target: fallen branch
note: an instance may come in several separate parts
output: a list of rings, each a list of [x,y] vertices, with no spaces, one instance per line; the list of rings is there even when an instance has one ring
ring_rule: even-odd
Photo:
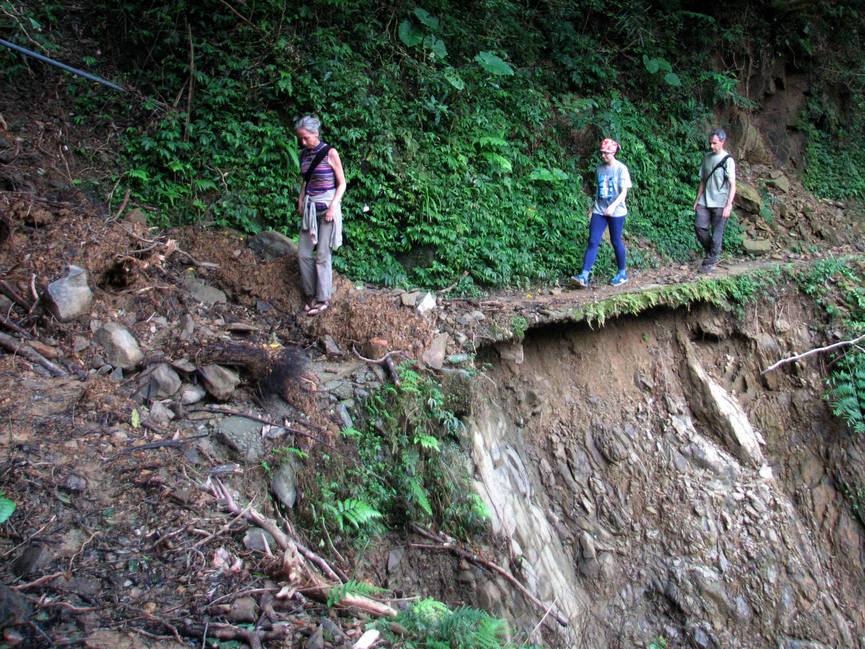
[[[253,649],[260,649],[264,648],[263,641],[276,640],[284,640],[291,637],[294,627],[289,624],[266,624],[256,629],[247,629],[227,624],[210,623],[206,624],[184,624],[180,630],[186,635],[201,641],[201,646],[205,646],[206,638],[209,636],[221,641],[241,640],[245,642]]]
[[[6,334],[0,333],[0,346],[15,354],[19,355],[26,359],[43,367],[54,377],[69,377],[68,372],[51,362],[24,342]]]
[[[65,575],[66,573],[62,571],[40,577],[33,581],[11,587],[12,590],[20,591],[39,586],[43,584]]]
[[[285,559],[296,553],[305,556],[301,551],[299,545],[284,532],[279,527],[272,519],[267,518],[251,506],[241,508],[225,486],[217,479],[212,479],[211,483],[216,496],[224,501],[229,511],[235,514],[242,514],[245,519],[271,534],[277,544],[284,552],[284,564],[289,562]],[[378,617],[395,617],[398,612],[389,605],[361,596],[348,594],[340,600],[340,605],[351,607]],[[303,592],[320,601],[326,601],[332,586],[311,570],[307,569],[304,576],[312,582],[312,586],[303,588]],[[324,572],[338,583],[341,583],[332,569],[327,566]],[[320,568],[327,565],[322,558],[317,557],[316,565]]]
[[[814,349],[782,359],[762,371],[761,374],[765,374],[785,364],[808,357],[809,356],[846,346],[854,345],[859,342],[865,339],[865,334],[851,340],[838,342],[827,346]]]
[[[0,291],[15,303],[25,309],[29,310],[31,307],[31,303],[23,298],[15,289],[4,280],[0,280]]]
[[[0,324],[8,329],[17,333],[23,337],[28,338],[34,337],[28,332],[12,321],[8,318],[4,316],[0,315]]]
[[[157,441],[127,448],[114,455],[112,459],[131,453],[142,450],[150,450],[167,447],[171,448],[175,448],[192,441],[209,436],[209,433],[203,433],[183,438]],[[156,432],[164,434],[166,431],[155,429]],[[145,422],[142,422],[142,426],[145,426]]]
[[[505,569],[458,546],[456,540],[444,534],[436,534],[425,529],[414,523],[411,527],[419,534],[435,542],[438,545],[418,544],[412,546],[433,550],[447,550],[462,558],[485,568],[501,576],[518,589],[526,598],[540,609],[548,613],[562,626],[568,626],[569,621],[557,612],[551,612],[551,608],[536,597],[512,575]]]
[[[125,191],[124,196],[120,205],[114,217],[113,217],[115,221],[119,219],[126,207],[128,203],[130,196],[131,190],[128,186]]]
[[[403,355],[406,353],[401,350],[397,350],[388,352],[379,359],[372,359],[365,357],[358,352],[353,343],[352,345],[352,349],[355,355],[360,359],[368,363],[382,365],[387,369],[395,386],[399,387],[401,381],[397,370],[395,364],[392,359],[392,356],[397,355]]]
[[[469,275],[469,271],[464,271],[460,277],[454,282],[450,285],[440,290],[435,292],[441,295],[448,293],[458,286],[462,279]]]

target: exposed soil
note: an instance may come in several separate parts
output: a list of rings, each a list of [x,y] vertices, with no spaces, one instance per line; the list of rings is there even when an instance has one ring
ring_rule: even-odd
[[[265,452],[286,440],[267,436],[284,425],[299,431],[294,444],[310,452],[306,480],[315,472],[317,454],[332,451],[343,423],[326,382],[349,376],[374,384],[388,380],[383,370],[358,359],[352,349],[372,357],[396,349],[420,365],[436,334],[449,332],[447,352],[474,352],[488,345],[492,328],[508,333],[518,315],[530,328],[549,316],[623,291],[600,285],[584,292],[549,286],[464,299],[439,295],[439,307],[427,317],[402,303],[400,292],[365,286],[337,277],[333,307],[314,319],[302,315],[296,263],[291,256],[269,261],[257,257],[238,233],[194,228],[160,231],[146,227],[138,211],[115,195],[110,201],[79,189],[74,180],[97,177],[110,162],[114,132],[82,133],[44,96],[27,104],[48,106],[37,120],[9,93],[0,103],[0,272],[12,301],[4,301],[2,331],[34,348],[69,376],[58,378],[18,353],[0,355],[0,488],[18,507],[0,531],[0,623],[7,646],[169,647],[202,645],[218,636],[271,646],[299,646],[321,629],[329,629],[325,646],[352,646],[367,620],[355,609],[328,608],[305,592],[309,582],[287,580],[281,552],[251,549],[243,542],[250,525],[227,509],[212,487],[223,480],[266,515],[291,524],[291,513],[269,498],[267,477],[259,461],[242,462],[210,437],[223,417],[212,406],[258,416],[274,423],[261,429]],[[446,553],[411,548],[409,537],[389,537],[363,555],[313,548],[346,575],[387,586],[398,596],[432,595],[451,605],[485,603],[475,595],[473,570]],[[239,368],[243,381],[227,402],[192,406],[170,401],[176,418],[167,422],[131,414],[152,410],[147,377],[162,361],[173,365],[186,384],[199,385],[202,365],[217,361]],[[805,239],[821,246],[809,255],[854,251],[859,242],[856,227],[841,227],[845,206],[812,200],[794,183],[789,203],[806,202],[813,208],[794,235],[779,229],[771,259],[730,261],[718,274],[740,273],[757,266],[806,256],[785,248],[790,241]],[[56,321],[44,308],[45,285],[65,275],[71,263],[87,269],[94,300],[88,316],[68,322]],[[116,371],[92,336],[105,322],[119,322],[138,339],[145,357],[133,370]],[[694,280],[694,268],[684,266],[636,272],[626,291]],[[192,279],[224,292],[225,300],[209,304],[192,296]],[[633,378],[624,358],[610,369],[624,384]],[[489,538],[485,550],[507,562],[508,550]],[[249,622],[258,622],[258,641],[242,634]],[[246,596],[254,599],[250,612],[239,610]],[[406,551],[390,570],[393,549]],[[749,227],[757,233],[761,222],[755,216]]]

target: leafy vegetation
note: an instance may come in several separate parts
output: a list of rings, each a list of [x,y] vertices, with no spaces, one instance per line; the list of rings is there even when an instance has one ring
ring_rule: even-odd
[[[452,610],[440,602],[430,599],[424,599],[414,604],[406,610],[400,612],[395,621],[406,631],[397,636],[388,622],[381,622],[376,625],[389,640],[406,649],[502,649],[515,646],[507,641],[508,629],[506,621],[492,617],[486,612],[466,607],[462,607]]]
[[[23,42],[54,52],[65,30],[100,46],[67,53],[71,62],[128,82],[147,98],[126,111],[103,90],[69,79],[78,118],[132,123],[123,133],[124,170],[117,179],[116,202],[128,188],[157,225],[205,222],[251,232],[268,227],[295,234],[298,151],[292,127],[295,117],[314,112],[324,120],[323,138],[340,150],[347,169],[346,248],[337,258],[338,269],[360,279],[389,284],[443,285],[468,272],[457,289],[555,280],[577,269],[586,242],[589,196],[599,137],[616,137],[635,182],[626,229],[632,264],[648,266],[686,258],[695,251],[691,207],[706,129],[718,109],[752,110],[757,105],[746,95],[755,61],[791,60],[803,70],[821,69],[819,88],[800,123],[806,139],[806,180],[821,196],[862,197],[862,179],[846,171],[862,165],[862,119],[844,116],[862,114],[861,20],[850,3],[821,4],[774,19],[784,9],[766,0],[745,14],[709,4],[695,12],[675,3],[581,0],[570,3],[532,3],[516,0],[487,0],[464,7],[446,1],[373,3],[366,0],[324,0],[303,4],[264,0],[233,10],[188,1],[94,0],[85,10],[72,3],[1,0],[0,26]],[[2,51],[7,76],[27,74],[20,58]],[[728,229],[728,249],[736,250],[742,235],[734,216]],[[612,272],[614,264],[610,250],[602,249],[597,271]],[[831,89],[845,87],[841,100]]]
[[[831,257],[814,263],[810,270],[797,278],[801,290],[816,302],[834,322],[842,325],[849,340],[865,334],[865,273],[860,265],[849,259]],[[852,432],[860,434],[865,433],[865,353],[862,345],[855,345],[841,350],[840,356],[835,359],[827,382],[829,387],[827,396],[834,414],[843,420]]]
[[[13,514],[16,508],[16,503],[6,497],[4,493],[0,490],[0,523],[6,522]]]
[[[325,538],[362,541],[386,529],[403,529],[412,522],[433,525],[463,539],[484,529],[488,516],[485,506],[471,488],[461,443],[462,423],[446,406],[445,395],[433,378],[421,374],[406,364],[399,368],[400,386],[385,385],[369,397],[366,404],[367,418],[362,427],[342,430],[344,440],[353,446],[358,462],[351,463],[342,455],[330,456],[313,493],[306,495],[314,528]]]

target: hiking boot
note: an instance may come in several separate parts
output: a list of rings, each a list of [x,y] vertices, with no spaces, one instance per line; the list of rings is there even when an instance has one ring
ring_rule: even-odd
[[[619,270],[609,283],[613,286],[619,286],[623,284],[628,282],[629,278],[626,270]]]
[[[698,270],[699,273],[704,274],[708,274],[714,272],[716,269],[716,263],[712,262],[708,263],[704,262]]]
[[[587,288],[589,284],[589,275],[588,271],[583,270],[579,275],[573,276],[570,279],[572,283],[581,288]]]

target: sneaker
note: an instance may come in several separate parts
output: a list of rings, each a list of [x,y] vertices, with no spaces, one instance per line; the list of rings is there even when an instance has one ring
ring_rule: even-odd
[[[573,276],[570,279],[572,283],[581,288],[587,288],[589,283],[589,275],[588,271],[582,271],[579,275]]]
[[[619,270],[609,283],[613,286],[619,286],[625,283],[629,280],[626,270]]]

